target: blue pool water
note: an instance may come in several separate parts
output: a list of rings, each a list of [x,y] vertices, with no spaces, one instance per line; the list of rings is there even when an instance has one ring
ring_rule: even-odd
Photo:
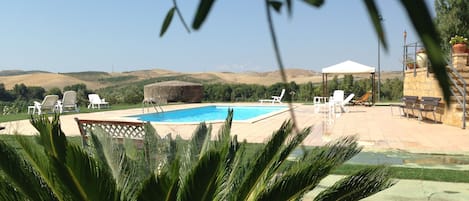
[[[132,116],[137,118],[142,121],[159,122],[169,122],[173,123],[178,122],[182,123],[197,122],[204,122],[223,121],[226,119],[229,108],[232,108],[234,112],[233,121],[248,121],[266,116],[271,115],[278,112],[284,111],[289,108],[285,106],[204,106],[206,107],[201,107],[177,110],[160,113],[154,113],[138,115]]]

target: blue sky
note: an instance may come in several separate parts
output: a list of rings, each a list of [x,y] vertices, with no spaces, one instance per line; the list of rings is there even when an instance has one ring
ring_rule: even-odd
[[[14,1],[0,1],[0,70],[41,70],[53,72],[102,71],[117,72],[156,68],[184,72],[233,71],[269,71],[277,69],[265,14],[264,1],[243,0],[229,1],[217,1],[201,30],[188,34],[176,17],[164,37],[159,37],[160,28],[167,11],[172,7],[172,0],[99,0],[62,1],[54,0],[16,0]],[[319,9],[308,6],[299,1],[294,1],[293,17],[289,18],[285,12],[274,17],[274,21],[284,63],[287,68],[300,68],[319,71],[323,68],[349,59],[368,65],[377,67],[378,61],[377,51],[378,47],[377,38],[363,2],[359,0],[326,0],[325,4]],[[403,36],[403,31],[408,30],[407,42],[418,40],[405,12],[399,1],[376,1],[382,13],[389,48],[388,52],[381,51],[381,71],[401,70]],[[180,1],[179,3],[185,19],[191,24],[198,2],[194,0]],[[433,0],[426,1],[433,11]]]

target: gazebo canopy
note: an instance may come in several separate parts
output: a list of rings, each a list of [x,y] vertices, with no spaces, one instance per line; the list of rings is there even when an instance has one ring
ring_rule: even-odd
[[[374,73],[376,68],[368,66],[352,61],[348,60],[337,64],[333,65],[322,69],[322,73],[325,74],[350,74],[369,73]]]

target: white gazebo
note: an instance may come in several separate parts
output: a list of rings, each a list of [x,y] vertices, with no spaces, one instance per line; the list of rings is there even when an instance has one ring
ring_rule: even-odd
[[[375,85],[375,68],[373,67],[368,66],[349,60],[342,62],[322,69],[323,94],[323,96],[327,96],[328,93],[327,88],[327,78],[329,74],[371,74],[372,78],[372,102],[374,105],[375,101],[375,89],[374,91]]]

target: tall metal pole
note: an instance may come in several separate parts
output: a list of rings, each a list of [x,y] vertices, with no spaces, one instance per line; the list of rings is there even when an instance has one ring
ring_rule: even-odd
[[[378,79],[377,96],[378,94],[377,99],[377,101],[380,102],[380,89],[381,81],[380,76],[381,72],[380,67],[380,40],[378,37]]]
[[[377,101],[380,102],[380,90],[381,82],[381,78],[380,74],[381,76],[380,63],[380,37],[382,36],[379,36],[378,39],[378,85],[377,90],[378,88],[377,93]],[[380,23],[384,20],[383,19],[381,15],[379,15],[379,19]]]
[[[403,37],[404,41],[403,48],[403,64],[402,73],[404,77],[405,74],[403,73],[405,73],[407,61],[406,62],[407,51],[406,40],[407,34],[406,30],[404,30]]]

